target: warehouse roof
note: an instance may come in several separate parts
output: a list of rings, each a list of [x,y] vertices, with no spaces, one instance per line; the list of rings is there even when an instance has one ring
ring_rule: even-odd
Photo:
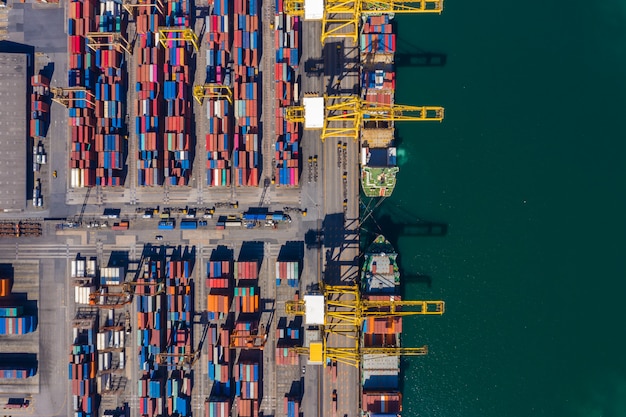
[[[27,194],[27,135],[27,111],[26,107],[27,87],[27,76],[28,64],[27,55],[14,53],[0,53],[0,211],[13,211],[25,209]]]

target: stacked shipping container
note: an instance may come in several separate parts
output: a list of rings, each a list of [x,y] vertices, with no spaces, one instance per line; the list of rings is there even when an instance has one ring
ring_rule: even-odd
[[[299,147],[299,140],[300,134],[298,124],[285,121],[285,108],[294,105],[299,99],[298,83],[295,76],[295,70],[298,66],[300,54],[300,17],[283,14],[283,0],[276,0],[275,29],[275,48],[276,52],[275,75],[276,82],[275,86],[276,96],[275,114],[276,138],[274,158],[276,162],[274,176],[276,184],[283,186],[297,186],[299,181],[300,154]]]
[[[73,327],[73,341],[70,352],[68,368],[68,376],[72,386],[71,390],[73,398],[73,410],[80,413],[84,416],[93,416],[97,415],[96,404],[96,379],[97,364],[95,338],[96,332],[96,324],[95,320],[91,320],[89,325],[80,324],[80,327]]]
[[[69,6],[68,34],[69,64],[68,87],[83,87],[87,90],[69,92],[69,121],[71,138],[70,161],[70,185],[74,188],[95,186],[122,186],[123,179],[125,151],[126,146],[123,137],[127,129],[124,123],[126,84],[123,53],[114,45],[89,47],[89,41],[85,38],[88,32],[116,33],[125,36],[125,21],[122,17],[121,4],[112,0],[99,1],[93,0],[80,0],[71,2]]]
[[[138,360],[140,370],[138,383],[139,413],[142,417],[154,416],[164,414],[163,390],[163,376],[159,368],[159,353],[163,352],[164,339],[163,324],[164,319],[162,309],[163,297],[158,288],[158,283],[163,281],[163,262],[159,259],[145,259],[144,264],[144,276],[137,279],[137,283],[146,285],[135,285],[135,299],[137,303],[137,344],[139,345]]]
[[[209,289],[209,293],[207,297],[207,304],[208,318],[212,320],[224,318],[229,313],[232,296],[232,289],[231,281],[233,277],[231,272],[232,268],[231,261],[227,260],[219,261],[211,261],[207,264],[208,278],[207,276],[206,284]]]
[[[167,414],[185,416],[189,415],[190,410],[192,371],[177,370],[183,367],[194,355],[191,343],[192,330],[193,284],[190,278],[191,266],[188,260],[169,260],[166,265],[166,279],[167,309],[166,324],[167,332],[166,336],[167,344],[166,348],[168,355],[162,363],[166,363],[169,373],[166,388],[166,406]]]
[[[276,286],[281,285],[282,281],[286,280],[288,285],[294,288],[299,285],[300,269],[298,261],[277,261],[276,264],[275,276],[276,278]]]
[[[99,73],[95,86],[95,119],[96,123],[95,142],[95,150],[98,154],[98,163],[96,171],[96,185],[107,186],[122,186],[126,143],[125,139],[126,127],[124,123],[126,112],[126,86],[125,63],[123,51],[117,50],[115,46],[99,47],[95,53],[95,65]],[[96,17],[98,25],[97,32],[115,33],[125,36],[126,28],[122,13],[121,3],[113,0],[100,1],[100,12]]]
[[[69,106],[69,117],[68,121],[71,139],[70,156],[70,184],[71,188],[90,187],[96,185],[95,177],[98,158],[95,148],[95,131],[96,123],[94,111],[94,97],[91,91],[95,85],[96,71],[94,51],[87,47],[86,33],[96,31],[96,17],[98,0],[75,0],[68,3],[68,50],[69,54],[68,69],[68,87],[84,87],[88,91],[72,91],[68,92]]]
[[[135,91],[138,97],[135,103],[135,132],[138,140],[137,185],[142,186],[157,186],[163,184],[163,155],[162,150],[163,144],[161,108],[163,104],[161,88],[163,80],[162,70],[164,59],[163,49],[158,46],[158,28],[162,23],[162,15],[154,8],[142,7],[135,18],[136,22],[137,41],[138,47]]]
[[[207,159],[206,164],[207,186],[222,187],[230,186],[232,165],[230,161],[232,146],[232,107],[225,99],[211,98],[205,101],[208,123],[208,132],[206,136],[206,145]],[[212,14],[206,17],[207,36],[206,82],[232,87],[230,69],[228,65],[230,60],[231,42],[229,38],[229,0],[214,0]]]
[[[40,75],[35,75],[31,77],[31,84],[32,88],[31,99],[30,128],[30,136],[34,138],[42,138],[46,136],[46,134],[50,119],[50,101],[49,80],[47,77]]]
[[[260,150],[259,111],[258,101],[259,97],[258,76],[259,58],[258,54],[259,32],[259,9],[257,0],[234,0],[234,18],[232,58],[234,62],[233,81],[233,96],[235,124],[235,129],[233,137],[233,158],[234,176],[233,181],[236,186],[258,186],[259,173],[258,169]]]
[[[163,151],[164,177],[170,185],[187,185],[191,175],[191,158],[190,151],[193,147],[192,142],[192,127],[193,113],[191,89],[193,82],[193,74],[188,73],[191,56],[191,45],[180,39],[180,34],[168,32],[165,42],[166,47],[165,60],[163,67],[163,97],[165,101]],[[176,0],[167,2],[166,26],[171,29],[183,29],[191,27],[191,5],[189,0]]]
[[[395,52],[395,35],[388,15],[383,15],[379,16],[368,16],[363,26],[363,31],[361,37],[361,51],[362,57],[370,56],[370,64],[361,71],[361,84],[363,97],[368,101],[385,105],[393,104],[393,98],[395,91],[395,71],[393,65],[393,55]],[[387,41],[378,41],[379,36],[382,39],[394,38],[393,44],[389,47],[385,47]],[[372,41],[374,45],[363,43]],[[377,58],[371,59],[372,55]]]
[[[230,415],[230,404],[229,400],[232,394],[231,388],[232,370],[232,359],[233,355],[230,348],[230,331],[226,328],[222,327],[218,334],[218,327],[216,323],[209,326],[207,337],[208,367],[208,376],[213,385],[211,392],[211,401],[219,403],[228,403],[228,411],[227,415]],[[223,410],[224,405],[220,405],[220,410]]]

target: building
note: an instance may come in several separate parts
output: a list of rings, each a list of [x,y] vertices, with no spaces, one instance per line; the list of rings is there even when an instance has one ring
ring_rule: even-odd
[[[28,75],[29,55],[20,53],[0,53],[0,211],[8,212],[13,211],[24,211],[28,196],[27,184],[28,174],[27,168],[28,158],[28,119],[27,108],[28,86],[27,79]]]

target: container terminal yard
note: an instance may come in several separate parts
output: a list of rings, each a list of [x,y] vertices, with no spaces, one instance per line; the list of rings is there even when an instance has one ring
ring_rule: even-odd
[[[395,105],[395,35],[393,18],[396,13],[442,13],[443,1],[374,2],[222,0],[82,0],[54,2],[7,2],[1,10],[0,75],[0,180],[0,404],[13,415],[62,416],[242,416],[380,416],[401,414],[400,356],[427,354],[427,346],[401,346],[402,316],[444,314],[444,301],[402,300],[398,295],[400,280],[395,250],[383,236],[367,237],[365,254],[360,247],[360,190],[367,196],[389,196],[395,184],[394,122],[443,120],[443,108]]]

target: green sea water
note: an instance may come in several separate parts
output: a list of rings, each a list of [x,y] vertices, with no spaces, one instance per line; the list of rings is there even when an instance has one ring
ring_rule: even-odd
[[[398,53],[434,52],[446,54],[445,66],[409,66],[398,68],[396,102],[408,104],[445,106],[446,115],[444,123],[400,125],[400,170],[396,192],[380,206],[377,217],[389,214],[400,224],[420,218],[449,224],[446,237],[399,236],[397,243],[404,274],[424,273],[432,277],[432,286],[417,281],[406,282],[405,294],[412,299],[445,299],[447,311],[443,317],[412,318],[405,321],[404,346],[429,345],[429,356],[404,360],[404,416],[458,417],[626,417],[626,0],[517,2],[474,2],[447,0],[442,16],[404,16],[398,18]]]

